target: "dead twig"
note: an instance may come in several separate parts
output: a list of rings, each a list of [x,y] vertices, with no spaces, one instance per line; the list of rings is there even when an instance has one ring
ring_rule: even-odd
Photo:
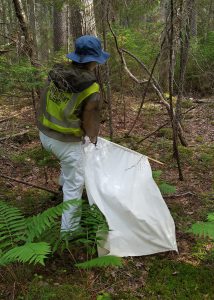
[[[0,177],[10,180],[15,181],[22,184],[34,187],[35,188],[50,192],[50,193],[57,194],[59,193],[55,191],[41,186],[36,185],[32,183],[27,182],[14,178],[4,175],[1,175],[0,173]]]
[[[30,131],[28,130],[24,130],[26,131],[22,131],[22,132],[11,135],[8,135],[2,138],[0,138],[0,142],[1,142],[5,140],[19,136],[21,136],[28,133]]]
[[[168,113],[170,117],[171,113],[170,104],[168,103],[158,82],[153,75],[154,69],[158,61],[160,54],[160,52],[156,58],[152,71],[150,72],[143,62],[130,52],[127,50],[119,47],[119,46],[116,34],[113,30],[109,20],[109,10],[108,8],[107,19],[107,23],[115,41],[115,44],[116,48],[121,60],[121,64],[123,65],[124,69],[129,76],[131,78],[137,83],[141,85],[147,83],[148,83],[144,93],[146,96],[146,92],[150,83],[157,94],[161,102],[166,108],[168,112]],[[149,76],[149,83],[148,81],[148,80],[140,80],[135,76],[132,73],[128,68],[124,57],[123,52],[129,55],[139,63],[144,70]],[[178,127],[178,135],[182,145],[187,147],[187,142],[184,136],[183,130],[181,125],[179,122]],[[139,111],[141,111],[144,101],[145,97],[143,94],[143,96],[140,107]],[[135,125],[135,123],[126,135],[127,136],[130,134],[132,129],[133,129]],[[172,111],[173,115],[175,114],[174,110]],[[139,112],[137,118],[138,118],[140,114]],[[161,47],[163,46],[163,40]]]
[[[179,194],[175,194],[171,195],[163,196],[165,198],[174,198],[188,196],[195,196],[195,193],[189,191],[184,193]]]
[[[170,123],[170,120],[168,120],[168,121],[161,125],[155,130],[147,135],[142,139],[135,144],[139,144],[141,143],[156,133],[161,129]],[[182,112],[182,116],[186,114],[192,110],[199,107],[199,105],[197,106],[191,107],[191,108],[187,110],[183,113]]]
[[[144,137],[144,138],[137,142],[137,144],[143,143],[142,142],[150,137],[164,127],[170,122],[168,120],[167,122],[158,127],[156,130],[150,133]]]
[[[19,113],[14,115],[0,120],[0,123],[2,123],[6,121],[10,120],[19,115],[21,114]]]

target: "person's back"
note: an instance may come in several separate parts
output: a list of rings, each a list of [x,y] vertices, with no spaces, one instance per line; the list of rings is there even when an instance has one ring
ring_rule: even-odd
[[[63,190],[63,201],[74,199],[81,199],[84,183],[83,159],[82,144],[84,136],[88,136],[91,142],[96,145],[97,138],[99,130],[99,114],[100,106],[99,87],[94,74],[94,70],[97,64],[102,64],[109,58],[109,54],[102,50],[100,40],[92,36],[82,36],[76,40],[74,52],[68,54],[67,57],[73,61],[56,65],[49,73],[47,84],[42,94],[38,123],[41,141],[45,149],[52,152],[60,160],[61,172],[59,182]],[[77,207],[72,207],[63,213],[61,231],[72,231],[74,225],[78,220],[72,220]]]
[[[42,94],[38,122],[39,129],[46,135],[55,139],[66,142],[74,142],[81,141],[83,136],[88,135],[93,142],[98,133],[99,129],[99,111],[101,106],[99,92],[99,86],[96,82],[96,78],[94,72],[87,69],[88,64],[84,65],[75,63],[62,63],[54,66],[54,67],[49,73],[47,85]]]

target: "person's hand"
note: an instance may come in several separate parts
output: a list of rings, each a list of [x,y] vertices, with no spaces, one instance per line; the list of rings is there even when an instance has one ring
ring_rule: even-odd
[[[90,142],[94,144],[96,147],[97,141],[97,137],[90,137]]]

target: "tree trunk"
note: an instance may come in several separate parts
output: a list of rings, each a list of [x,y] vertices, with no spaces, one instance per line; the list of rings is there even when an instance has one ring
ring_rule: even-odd
[[[193,6],[194,5],[192,9],[192,16],[190,21],[191,35],[192,37],[196,37],[197,35],[197,6],[195,0],[194,2]]]
[[[65,45],[65,24],[64,19],[65,21],[64,11],[64,9],[63,5],[60,9],[59,7],[56,3],[54,6],[53,13],[53,43],[54,51],[58,51],[64,47]]]
[[[169,68],[169,40],[168,36],[169,26],[169,22],[168,21],[170,12],[169,1],[165,0],[161,0],[161,20],[162,20],[165,27],[162,34],[161,41],[161,45],[163,40],[164,40],[163,46],[161,52],[160,60],[159,65],[159,79],[160,85],[162,89],[164,92],[168,92],[169,90],[168,72]]]
[[[73,1],[73,3],[69,5],[70,13],[70,30],[73,40],[73,45],[75,41],[78,37],[79,37],[83,35],[82,28],[82,17],[80,9],[80,5],[77,1]]]
[[[95,15],[94,11],[93,0],[82,0],[82,3],[84,8],[82,14],[82,20],[83,18],[82,26],[82,30],[84,35],[92,35],[96,36],[97,35],[96,28]]]
[[[26,15],[23,8],[21,0],[13,0],[16,15],[18,19],[20,27],[24,36],[24,47],[23,49],[25,53],[29,58],[32,64],[35,64],[35,54],[33,44],[33,39],[31,34],[30,33],[29,29]]]

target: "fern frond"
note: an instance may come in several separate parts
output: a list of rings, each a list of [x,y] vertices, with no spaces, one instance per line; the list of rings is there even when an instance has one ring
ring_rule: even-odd
[[[169,184],[165,183],[161,183],[160,185],[159,183],[159,188],[162,194],[172,194],[176,192],[176,190],[175,186],[173,186]]]
[[[67,209],[72,205],[77,206],[81,203],[81,200],[71,200],[64,202],[54,207],[50,208],[43,212],[35,216],[31,217],[30,217],[26,220],[28,237],[28,242],[32,242],[35,238],[39,238],[42,234],[44,232],[50,228],[56,223],[57,219],[61,216],[63,211]]]
[[[203,237],[209,237],[213,239],[214,239],[214,222],[200,222],[193,224],[190,230],[188,231],[194,233],[196,235]]]
[[[95,267],[99,267],[116,266],[122,266],[123,262],[122,263],[122,258],[116,256],[112,256],[108,255],[110,256],[104,256],[93,259],[90,260],[82,263],[75,264],[78,268],[87,269]]]
[[[214,213],[209,213],[207,217],[207,220],[210,222],[214,222]]]
[[[0,201],[0,250],[5,251],[12,247],[16,246],[20,241],[25,241],[26,239],[26,228],[25,219],[20,210],[7,204],[3,201]]]
[[[41,243],[27,243],[24,245],[16,247],[13,248],[4,254],[0,257],[0,265],[4,265],[17,261],[23,263],[32,263],[36,264],[38,263],[44,265],[44,260],[46,257],[51,251],[49,244],[48,244],[44,242],[39,242]]]

